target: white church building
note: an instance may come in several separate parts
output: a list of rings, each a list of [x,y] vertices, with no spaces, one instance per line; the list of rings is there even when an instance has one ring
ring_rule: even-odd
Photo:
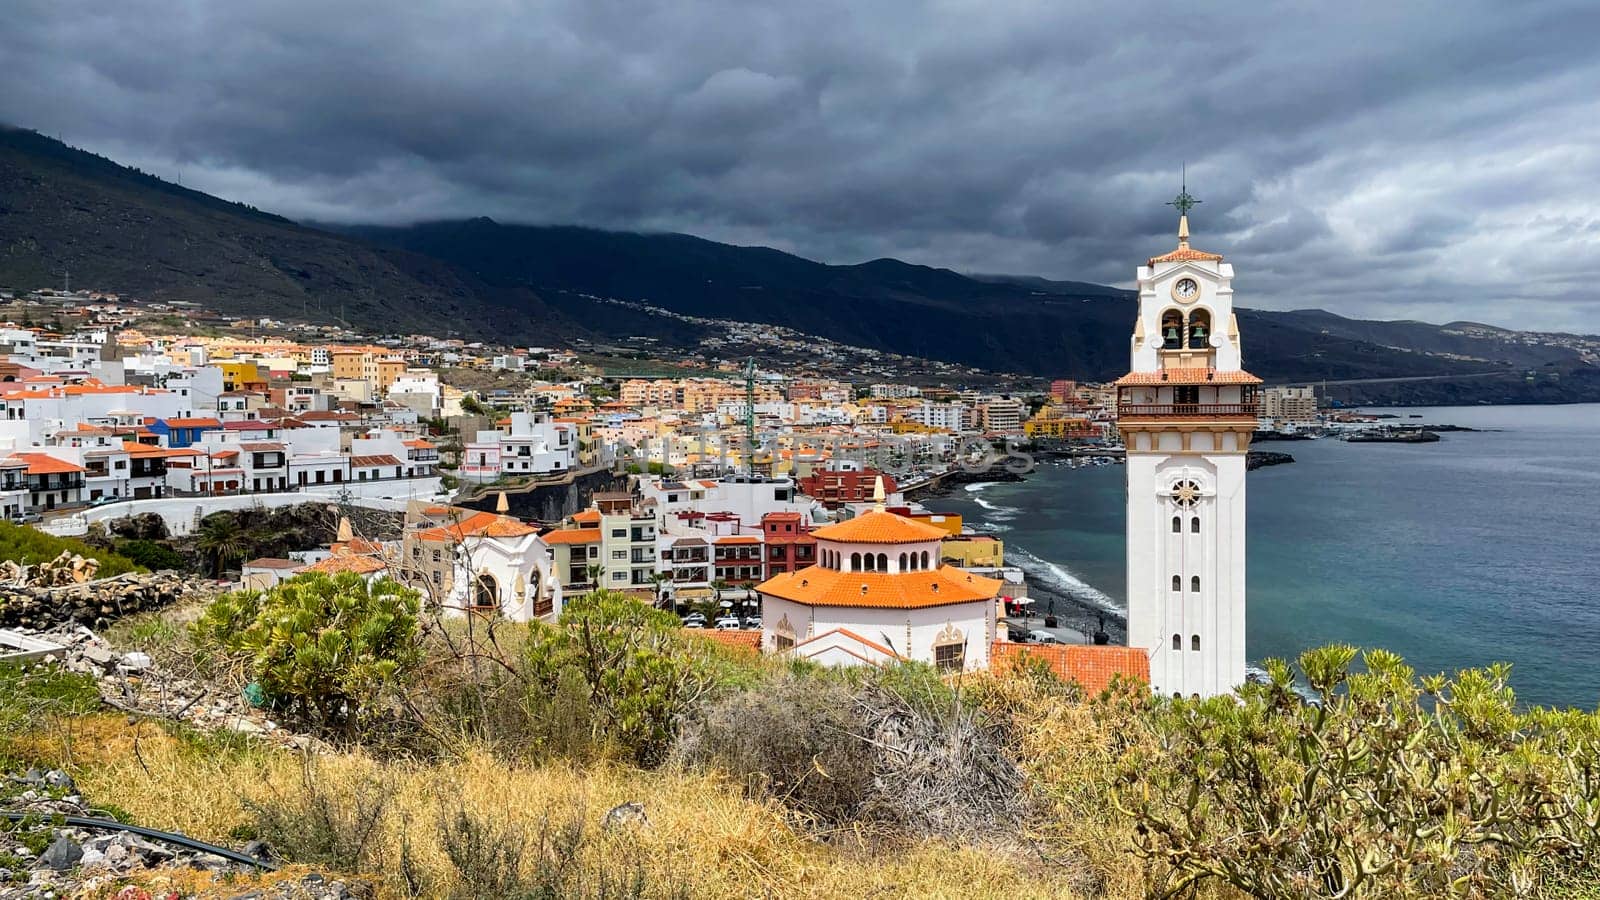
[[[1246,546],[1246,456],[1259,413],[1258,378],[1244,371],[1233,301],[1233,269],[1220,255],[1190,248],[1187,213],[1196,201],[1184,190],[1173,204],[1180,212],[1178,247],[1138,268],[1139,310],[1132,338],[1130,372],[1118,380],[1118,427],[1126,449],[1128,642],[1149,652],[1150,689],[1159,694],[1206,697],[1230,692],[1245,681]]]
[[[940,543],[948,532],[883,510],[881,478],[877,487],[878,506],[854,518],[812,531],[817,543],[817,563],[795,572],[778,574],[756,587],[762,602],[763,648],[830,665],[880,664],[897,660],[917,660],[950,671],[986,669],[997,626],[996,599],[1004,583],[940,563]]]

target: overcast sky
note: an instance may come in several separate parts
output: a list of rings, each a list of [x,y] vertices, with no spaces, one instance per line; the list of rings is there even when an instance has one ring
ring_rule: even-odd
[[[1194,245],[1228,255],[1241,304],[1280,309],[1319,306],[1343,314],[1600,332],[1600,30],[1600,3],[1477,2],[1135,3],[865,0],[524,0],[218,0],[211,2],[8,0],[0,33],[0,118],[212,193],[305,220],[393,223],[484,214],[501,221],[683,231],[733,243],[766,244],[835,263],[891,256],[929,265],[1127,284],[1139,259],[1171,248],[1179,163],[1188,162]]]

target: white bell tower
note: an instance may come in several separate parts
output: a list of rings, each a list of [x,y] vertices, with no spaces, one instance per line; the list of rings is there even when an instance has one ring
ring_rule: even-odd
[[[1190,248],[1187,213],[1198,202],[1184,189],[1172,204],[1180,213],[1177,248],[1138,268],[1139,309],[1132,339],[1130,372],[1118,381],[1118,427],[1126,448],[1128,643],[1150,653],[1151,690],[1165,695],[1204,696],[1226,693],[1244,682],[1246,586],[1245,495],[1246,455],[1259,412],[1258,379],[1242,369],[1238,330],[1232,307],[1232,268],[1220,255]]]

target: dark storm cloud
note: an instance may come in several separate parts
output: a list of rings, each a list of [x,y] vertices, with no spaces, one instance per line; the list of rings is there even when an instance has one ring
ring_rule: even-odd
[[[390,223],[459,216],[687,231],[736,242],[766,243],[836,262],[890,255],[952,268],[1125,282],[1139,259],[1169,247],[1179,161],[1204,203],[1193,216],[1196,244],[1229,254],[1244,303],[1284,308],[1320,305],[1344,313],[1596,330],[1600,242],[1592,197],[1600,180],[1600,4],[1575,3],[1238,3],[1170,6],[1019,2],[758,3],[747,0],[409,0],[405,3],[250,0],[177,3],[10,0],[0,38],[0,117],[233,199],[307,219]]]

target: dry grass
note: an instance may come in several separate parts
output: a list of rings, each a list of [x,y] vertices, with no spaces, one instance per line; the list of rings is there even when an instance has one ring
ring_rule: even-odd
[[[378,761],[359,754],[329,755],[312,760],[314,779],[334,796],[383,779],[393,785],[393,799],[382,814],[369,866],[386,896],[406,896],[401,860],[404,845],[428,896],[446,896],[456,888],[454,871],[439,840],[439,822],[464,807],[497,827],[531,835],[550,825],[582,820],[590,837],[579,849],[576,863],[587,872],[641,871],[650,896],[738,897],[1072,897],[1083,872],[980,849],[933,842],[909,843],[876,854],[843,841],[832,847],[797,833],[780,807],[744,800],[737,788],[720,778],[674,771],[644,772],[622,767],[511,766],[486,754],[470,753],[457,761],[424,765]],[[110,758],[79,773],[79,784],[94,801],[115,804],[141,823],[225,842],[251,821],[246,800],[267,801],[303,789],[301,761],[289,753],[264,750],[209,752],[165,735],[156,739],[144,737],[137,757]],[[642,802],[651,825],[602,830],[598,825],[606,810],[628,801]],[[1104,896],[1143,897],[1143,888]]]

